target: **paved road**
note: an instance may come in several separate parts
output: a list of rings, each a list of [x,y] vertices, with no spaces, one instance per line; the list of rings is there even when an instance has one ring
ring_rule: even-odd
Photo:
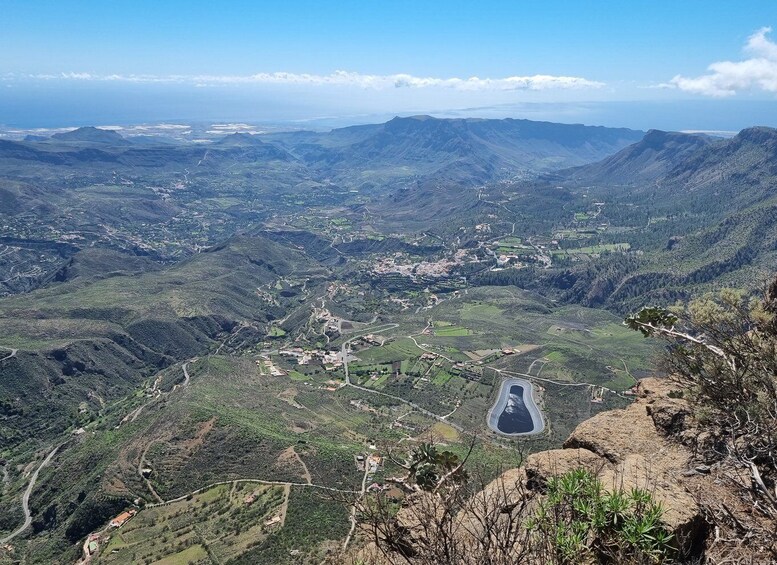
[[[182,369],[184,374],[185,379],[182,385],[184,387],[185,387],[189,384],[190,380],[190,376],[187,369],[188,369],[188,362],[182,365]]]
[[[439,421],[444,422],[457,430],[462,433],[463,429],[460,425],[445,420],[446,416],[441,416],[423,408],[416,404],[401,397],[353,384],[350,380],[348,365],[348,360],[347,347],[350,342],[362,336],[360,335],[352,338],[343,343],[341,350],[341,356],[343,360],[343,365],[345,377],[345,385],[371,394],[375,394],[394,399],[411,407],[421,413]],[[378,330],[371,330],[370,333],[380,333],[398,327],[398,324],[389,324],[388,327],[382,327]]]
[[[532,375],[530,374],[502,369],[498,369],[493,367],[487,367],[490,369],[501,375],[514,376],[522,377],[530,381],[535,380],[548,383],[559,386],[574,387],[589,387],[600,388],[620,396],[626,398],[622,393],[616,390],[596,384],[584,382],[563,382]]]
[[[421,344],[419,344],[415,337],[411,335],[406,337],[412,340],[417,347],[425,352],[432,353],[448,361],[455,365],[456,361],[436,351],[433,351],[425,347]]]
[[[28,486],[23,495],[22,500],[22,508],[25,516],[25,520],[22,526],[4,538],[0,540],[0,544],[5,544],[9,542],[28,528],[32,522],[31,513],[29,507],[29,499],[39,474],[42,468],[49,463],[61,446],[62,445],[58,445],[50,452],[38,468],[34,472],[31,477]]]
[[[145,403],[133,410],[124,417],[117,426],[117,428],[128,422],[134,422],[140,414],[146,407],[155,402],[161,397],[155,396]],[[162,393],[162,396],[166,396],[171,393],[176,391],[179,388],[187,387],[190,381],[190,376],[188,372],[188,364],[196,361],[199,359],[195,357],[184,363],[182,366],[184,377],[183,383],[174,385],[169,393]],[[158,382],[160,377],[159,376],[154,384],[152,391],[157,391]]]
[[[199,358],[195,357],[182,364],[182,369],[184,376],[184,381],[180,384],[174,385],[170,392],[173,392],[179,388],[179,387],[184,388],[189,385],[190,380],[190,376],[188,372],[188,367],[189,363],[195,363]]]

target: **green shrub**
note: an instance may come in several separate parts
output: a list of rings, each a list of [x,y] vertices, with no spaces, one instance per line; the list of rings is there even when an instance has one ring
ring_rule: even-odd
[[[755,504],[764,506],[772,517],[777,516],[777,426],[777,280],[775,280],[761,299],[753,298],[742,292],[728,289],[693,300],[687,306],[670,311],[659,308],[645,308],[625,320],[626,325],[646,336],[658,336],[669,342],[666,361],[673,375],[690,391],[695,419],[702,430],[715,437],[722,438],[720,446],[710,445],[702,446],[704,457],[709,460],[723,460],[749,470],[754,488],[743,487],[743,497],[756,496]]]
[[[641,489],[604,491],[600,481],[588,470],[578,469],[549,480],[547,486],[547,498],[540,503],[536,512],[527,522],[527,527],[532,533],[532,541],[537,551],[547,562],[562,564],[589,562],[644,563],[663,563],[671,552],[672,535],[661,522],[663,510],[660,504],[654,501],[650,492]]]

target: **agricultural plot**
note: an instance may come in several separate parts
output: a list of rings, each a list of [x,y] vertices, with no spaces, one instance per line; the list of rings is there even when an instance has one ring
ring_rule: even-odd
[[[272,326],[268,332],[268,336],[274,338],[282,337],[286,335],[286,332],[281,328],[277,326]]]
[[[520,247],[523,243],[521,238],[511,236],[500,239],[497,243],[499,246],[508,247]]]
[[[119,529],[115,530],[101,554],[100,561],[104,563],[144,563],[148,562],[187,563],[201,559],[211,559],[217,562],[225,562],[243,553],[266,538],[268,534],[282,527],[285,518],[288,490],[281,486],[273,486],[254,483],[231,483],[217,486],[168,505],[143,510]]]
[[[579,421],[622,400],[608,392],[601,404],[593,404],[590,383],[620,390],[632,385],[632,374],[649,366],[651,343],[622,327],[618,319],[606,312],[576,307],[562,307],[513,287],[481,287],[443,298],[434,307],[408,311],[371,323],[349,324],[338,339],[339,345],[378,329],[387,340],[383,345],[356,345],[348,368],[352,383],[365,389],[343,386],[343,369],[327,370],[320,364],[299,365],[292,358],[271,352],[265,362],[251,349],[236,355],[206,355],[188,363],[189,380],[185,385],[180,365],[173,366],[150,378],[164,393],[158,400],[141,392],[107,409],[96,423],[97,430],[61,454],[58,469],[87,469],[95,450],[113,455],[98,472],[104,494],[124,500],[169,500],[220,481],[253,479],[325,486],[349,492],[360,488],[362,475],[355,467],[353,458],[374,443],[381,452],[403,439],[422,442],[432,438],[463,452],[469,432],[479,433],[484,439],[476,460],[491,469],[515,464],[516,450],[495,446],[506,442],[487,434],[486,418],[503,371],[529,375],[535,382],[548,432],[526,444],[529,450],[558,445]],[[272,511],[253,518],[251,535],[260,545],[247,548],[238,532],[220,546],[211,532],[228,529],[249,510],[233,508],[236,498],[213,519],[198,518],[196,532],[145,530],[137,541],[126,537],[110,541],[117,562],[156,560],[174,563],[209,559],[226,561],[246,550],[245,563],[283,563],[300,544],[288,528],[290,513],[283,529],[263,531],[259,525],[272,519]],[[299,534],[312,530],[304,506],[342,518],[330,531],[348,527],[347,517],[304,487],[292,487],[292,497],[307,497],[298,514]],[[272,343],[283,348],[296,330],[292,326]],[[85,485],[56,484],[56,488],[75,496]],[[90,525],[84,516],[84,535],[105,525],[105,517]],[[140,418],[122,422],[123,417],[139,409]],[[215,509],[216,502],[197,499],[196,504]],[[141,526],[144,511],[132,521]],[[327,542],[317,538],[305,547]],[[133,532],[127,523],[121,536]]]
[[[465,327],[454,325],[449,322],[435,322],[434,327],[434,335],[440,337],[455,337],[472,335],[473,331]]]
[[[287,507],[284,526],[262,540],[245,554],[232,562],[236,565],[275,565],[296,564],[301,562],[320,563],[324,562],[327,543],[344,538],[349,529],[348,511],[347,506],[330,495],[320,493],[308,488],[292,488]],[[307,559],[302,558],[307,555]]]
[[[530,255],[534,253],[534,251],[532,247],[523,243],[522,239],[517,237],[505,237],[494,243],[497,247],[497,253],[502,254]]]
[[[352,380],[365,387],[402,397],[438,414],[451,413],[450,419],[465,429],[481,431],[485,416],[493,400],[494,385],[510,373],[532,377],[545,398],[546,415],[551,422],[571,420],[557,429],[568,430],[600,407],[591,405],[592,385],[621,392],[634,385],[634,376],[649,367],[655,351],[652,345],[624,327],[618,318],[604,311],[572,306],[556,306],[519,289],[507,287],[483,287],[469,290],[467,294],[440,303],[425,314],[431,319],[431,331],[413,338],[395,336],[386,345],[362,350],[357,353],[359,360],[351,364]],[[417,320],[419,328],[428,322]]]
[[[389,343],[380,347],[374,347],[359,352],[359,358],[361,362],[368,363],[391,363],[416,358],[425,352],[410,339],[403,336],[393,340]]]
[[[623,242],[625,243],[602,244],[584,247],[564,249],[558,249],[551,252],[553,256],[574,255],[598,255],[605,252],[628,252],[631,248],[631,244]]]

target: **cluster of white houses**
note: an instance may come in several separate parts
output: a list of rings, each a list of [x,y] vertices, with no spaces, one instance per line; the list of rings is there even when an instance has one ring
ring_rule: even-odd
[[[307,365],[316,360],[320,362],[326,370],[333,370],[342,366],[343,362],[341,352],[336,350],[328,351],[319,349],[307,350],[300,347],[294,347],[278,351],[280,355],[286,358],[295,359],[299,365]]]

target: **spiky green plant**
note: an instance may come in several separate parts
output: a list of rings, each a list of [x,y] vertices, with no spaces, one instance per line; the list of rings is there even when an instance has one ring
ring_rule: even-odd
[[[596,476],[584,469],[576,469],[548,480],[546,497],[526,526],[532,531],[534,542],[549,562],[565,565],[591,561],[597,562],[608,561],[638,563],[664,563],[671,552],[672,535],[662,522],[663,510],[648,491],[640,489],[606,491]]]

